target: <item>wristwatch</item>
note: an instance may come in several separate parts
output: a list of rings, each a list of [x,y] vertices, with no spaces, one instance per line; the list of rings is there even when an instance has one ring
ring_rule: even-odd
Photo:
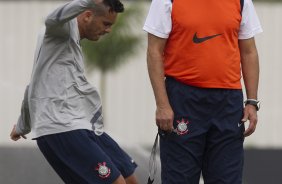
[[[248,99],[244,102],[246,106],[247,105],[249,104],[255,106],[256,110],[259,111],[260,107],[260,101],[253,99]]]

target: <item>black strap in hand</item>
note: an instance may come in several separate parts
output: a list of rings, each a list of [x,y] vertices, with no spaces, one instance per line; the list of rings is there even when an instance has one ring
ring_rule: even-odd
[[[159,133],[157,133],[153,147],[151,152],[149,164],[149,177],[147,183],[148,184],[153,184],[154,180],[157,170],[156,156],[157,154],[157,148],[159,140],[158,141],[159,137]]]

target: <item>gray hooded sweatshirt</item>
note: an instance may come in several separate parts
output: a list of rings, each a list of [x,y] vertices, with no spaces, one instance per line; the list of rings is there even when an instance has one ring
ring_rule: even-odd
[[[103,134],[103,123],[101,101],[97,89],[90,85],[84,75],[84,68],[83,57],[80,42],[80,36],[76,17],[85,10],[96,6],[92,0],[74,0],[58,8],[47,17],[45,23],[45,30],[39,36],[35,54],[34,64],[30,83],[26,90],[21,110],[21,115],[16,126],[16,132],[23,135],[29,133],[32,129],[35,138],[46,135],[64,132],[79,129],[84,129],[93,130],[98,135]]]

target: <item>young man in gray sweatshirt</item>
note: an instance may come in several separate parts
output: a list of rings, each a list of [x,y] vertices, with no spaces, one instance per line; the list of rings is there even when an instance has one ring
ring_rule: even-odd
[[[96,41],[103,35],[111,31],[111,27],[117,18],[117,14],[124,11],[123,4],[118,0],[73,0],[58,8],[47,16],[45,23],[45,29],[39,37],[34,60],[34,64],[30,83],[26,89],[19,119],[17,123],[12,130],[11,135],[11,139],[16,141],[27,134],[32,130],[36,141],[41,151],[47,160],[65,183],[80,184],[102,184],[106,183],[121,184],[133,184],[137,183],[134,173],[136,166],[135,162],[120,148],[116,142],[103,132],[102,104],[98,92],[85,78],[82,52],[80,44],[80,40],[85,39]]]

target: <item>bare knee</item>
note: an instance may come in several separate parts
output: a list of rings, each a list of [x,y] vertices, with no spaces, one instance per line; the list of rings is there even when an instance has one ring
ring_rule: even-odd
[[[134,174],[130,175],[129,177],[125,178],[126,184],[138,184],[137,180]]]
[[[125,180],[121,174],[112,184],[127,184],[125,181]]]

